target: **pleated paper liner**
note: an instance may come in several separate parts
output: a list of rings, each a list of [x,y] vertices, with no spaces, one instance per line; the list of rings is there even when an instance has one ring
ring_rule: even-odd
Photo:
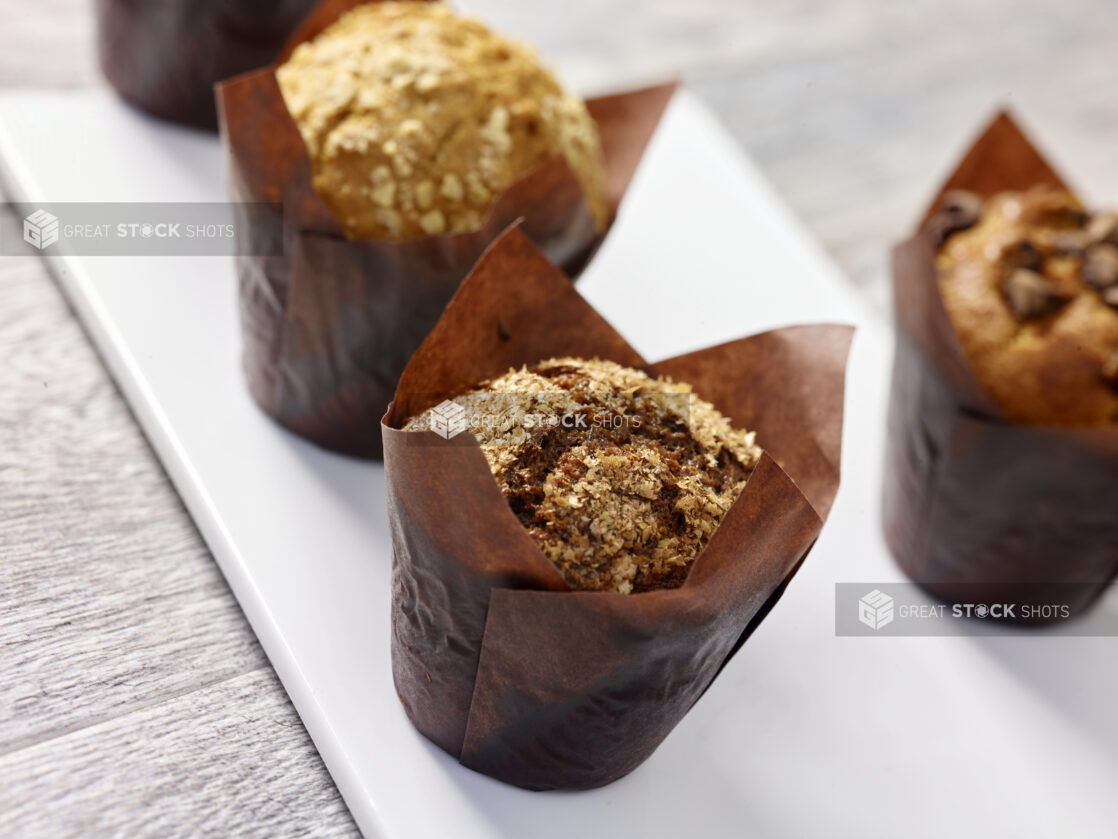
[[[218,129],[213,84],[272,62],[313,6],[316,0],[97,0],[95,5],[99,56],[102,70],[112,85],[125,99],[156,117],[213,131]]]
[[[1037,185],[1067,186],[1007,113],[1000,113],[979,138],[932,203],[919,232],[893,251],[893,275],[897,342],[889,414],[883,517],[888,544],[902,569],[929,592],[945,601],[1018,602],[1031,606],[1059,603],[1072,615],[1081,614],[1115,578],[1118,568],[1118,429],[1053,428],[1010,423],[981,384],[955,333],[940,295],[935,264],[938,240],[926,226],[947,190],[966,189],[985,198],[1006,190],[1021,191]]]
[[[522,230],[554,263],[576,277],[606,235],[596,228],[579,184],[563,159],[556,159],[520,180],[499,197],[480,229],[401,242],[375,239],[350,240],[312,186],[309,161],[302,139],[282,99],[272,66],[218,86],[222,131],[230,161],[232,195],[236,201],[275,203],[270,220],[239,218],[241,234],[259,245],[255,253],[275,253],[281,240],[286,257],[245,256],[239,259],[239,295],[244,342],[243,365],[249,387],[258,404],[281,425],[324,447],[354,456],[379,458],[382,453],[379,419],[392,397],[400,373],[485,247],[513,222],[523,218]],[[605,156],[611,215],[615,214],[646,146],[675,88],[672,84],[594,99],[587,103],[601,135]],[[287,51],[320,32],[359,0],[325,2],[304,22]]]
[[[817,538],[838,487],[846,360],[853,329],[839,324],[784,328],[648,365],[523,235],[513,228],[488,249],[408,365],[384,422],[385,472],[394,552],[392,626],[393,673],[399,697],[416,728],[467,767],[530,790],[596,788],[624,776],[646,759],[689,710],[777,599]],[[555,356],[598,357],[688,382],[738,426],[754,430],[766,454],[679,588],[636,594],[571,591],[509,508],[472,434],[445,440],[432,432],[402,432],[404,420],[484,379]]]

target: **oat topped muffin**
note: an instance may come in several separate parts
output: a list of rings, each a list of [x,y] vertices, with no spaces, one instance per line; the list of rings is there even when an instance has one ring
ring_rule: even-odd
[[[1118,213],[1088,214],[1075,197],[1065,191],[1042,187],[1023,192],[1004,192],[985,201],[970,193],[951,193],[929,223],[944,239],[936,260],[941,294],[948,314],[980,380],[1010,421],[1053,426],[1112,427],[1118,423]]]
[[[607,361],[560,358],[506,373],[452,400],[464,410],[465,429],[473,433],[513,511],[572,588],[636,593],[682,585],[692,563],[739,494],[762,454],[751,432],[737,430],[715,408],[692,393],[690,387]],[[433,416],[430,410],[406,422],[406,431],[430,429]]]
[[[479,228],[495,198],[517,181],[553,158],[563,156],[580,184],[599,229],[608,222],[603,156],[596,126],[580,98],[566,94],[530,48],[497,35],[475,20],[455,16],[440,2],[382,2],[354,8],[312,41],[300,45],[276,73],[282,94],[306,144],[311,161],[314,186],[351,238],[387,238],[400,240]]]

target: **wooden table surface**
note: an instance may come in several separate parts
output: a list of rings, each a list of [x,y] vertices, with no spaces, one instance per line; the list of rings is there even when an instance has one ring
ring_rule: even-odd
[[[0,837],[237,835],[270,837],[353,835],[357,829],[229,589],[105,369],[42,265],[0,258]],[[888,243],[905,233],[921,205],[978,125],[1001,102],[1014,106],[1089,197],[1118,204],[1118,5],[1111,0],[923,0],[832,3],[803,0],[577,0],[554,4],[477,0],[467,4],[507,30],[533,39],[576,87],[682,75],[710,103],[848,275],[883,313],[888,304],[884,267]],[[91,0],[0,0],[0,87],[87,87],[101,84],[92,50]]]

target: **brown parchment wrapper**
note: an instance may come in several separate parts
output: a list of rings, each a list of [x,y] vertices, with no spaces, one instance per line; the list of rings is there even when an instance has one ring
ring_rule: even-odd
[[[310,12],[316,0],[96,0],[98,53],[104,75],[125,99],[157,117],[213,131],[218,129],[213,84],[272,62],[305,16]]]
[[[650,755],[701,695],[780,595],[813,544],[831,507],[839,482],[845,364],[853,329],[837,325],[789,327],[649,365],[579,296],[567,279],[514,228],[488,249],[408,365],[384,422],[386,485],[394,552],[392,627],[393,674],[399,697],[417,729],[469,768],[521,787],[583,789],[604,785],[630,772]],[[571,591],[509,508],[472,434],[444,440],[434,433],[400,431],[408,416],[512,367],[567,355],[604,358],[690,383],[738,426],[754,430],[766,454],[679,588],[638,594]]]
[[[326,448],[360,457],[381,458],[380,418],[391,400],[401,372],[485,247],[513,222],[523,218],[522,231],[556,264],[575,277],[602,241],[577,180],[561,157],[523,178],[498,198],[480,230],[425,237],[407,242],[347,239],[335,218],[314,190],[305,145],[283,101],[273,65],[223,84],[217,89],[223,136],[230,162],[231,191],[235,201],[274,203],[274,213],[238,218],[238,233],[247,237],[248,253],[276,253],[281,242],[286,256],[241,256],[238,263],[244,370],[251,393],[262,408],[282,425]],[[599,127],[606,161],[609,206],[614,215],[675,86],[671,84],[587,101],[590,112]],[[361,0],[332,0],[319,6],[299,29],[283,55],[314,36]]]
[[[935,260],[938,243],[933,233],[923,229],[893,251],[893,273],[897,340],[889,414],[884,490],[884,519],[886,538],[898,563],[914,581],[943,600],[1064,604],[1073,615],[1087,607],[1114,578],[1118,568],[1118,429],[1053,428],[1009,423],[979,381],[949,319],[939,291]],[[986,197],[1005,190],[1023,190],[1042,184],[1067,187],[1006,112],[1000,114],[979,138],[932,203],[923,221],[928,222],[947,190],[965,189]]]

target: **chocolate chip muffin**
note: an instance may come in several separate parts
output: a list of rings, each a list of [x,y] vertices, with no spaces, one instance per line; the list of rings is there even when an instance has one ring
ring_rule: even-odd
[[[563,156],[579,182],[599,229],[608,223],[603,155],[597,129],[583,101],[566,93],[528,47],[500,37],[475,20],[455,16],[440,2],[379,2],[351,10],[312,41],[300,45],[276,73],[282,94],[308,148],[315,188],[351,238],[385,238],[399,240],[479,228],[495,199],[515,182],[555,157]]]
[[[1021,423],[1065,427],[1114,427],[1118,422],[1118,213],[1089,214],[1072,194],[1043,186],[1024,192],[1002,192],[985,201],[971,193],[950,192],[928,225],[943,239],[936,261],[941,296],[960,341],[982,383],[1009,420]]]
[[[637,593],[681,586],[693,562],[743,488],[762,454],[751,432],[737,430],[714,407],[691,392],[691,387],[607,361],[560,358],[506,373],[407,421],[404,430],[417,431],[435,428],[440,417],[453,413],[476,438],[510,507],[573,589]]]

